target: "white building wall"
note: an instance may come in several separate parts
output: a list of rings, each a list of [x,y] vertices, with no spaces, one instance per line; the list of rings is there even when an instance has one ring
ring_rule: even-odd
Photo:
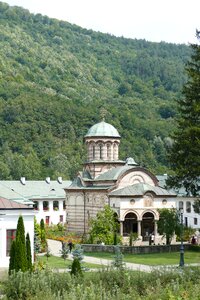
[[[0,267],[9,267],[9,258],[6,254],[6,246],[7,238],[6,233],[7,229],[17,229],[17,225],[19,216],[22,215],[23,217],[24,224],[25,230],[25,234],[29,233],[30,237],[31,248],[32,254],[32,259],[35,257],[33,256],[34,250],[34,213],[35,212],[26,210],[22,211],[16,210],[4,210],[6,211],[1,211],[0,218]]]
[[[63,216],[63,224],[66,223],[66,211],[63,207],[63,201],[65,201],[65,198],[61,199],[56,199],[46,199],[38,200],[36,199],[32,201],[38,201],[38,210],[36,210],[36,217],[37,223],[40,223],[41,219],[43,219],[45,223],[45,221],[47,216],[49,216],[49,222],[50,226],[52,224],[56,225],[56,224],[60,223],[60,216]],[[45,211],[43,209],[43,203],[44,201],[48,201],[49,203],[49,210]],[[58,201],[58,206],[59,206],[58,210],[54,210],[53,207],[53,201]]]
[[[191,197],[182,197],[178,196],[176,206],[178,211],[180,208],[179,203],[182,202],[183,202],[183,223],[189,227],[191,227],[195,229],[199,230],[200,226],[200,214],[195,213],[194,210],[193,206],[196,199]],[[188,212],[187,209],[187,202],[190,202],[191,204],[191,212]],[[195,221],[197,221],[197,224],[195,224]]]

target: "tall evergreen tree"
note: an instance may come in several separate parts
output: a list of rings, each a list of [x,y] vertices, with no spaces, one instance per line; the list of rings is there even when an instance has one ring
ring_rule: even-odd
[[[32,269],[32,258],[31,249],[30,238],[29,233],[27,233],[26,238],[26,249],[27,265],[27,269],[31,271]]]
[[[40,234],[41,244],[43,249],[46,249],[47,243],[46,239],[46,235],[45,228],[44,219],[41,219],[40,224]]]
[[[25,233],[24,224],[22,216],[20,216],[18,220],[16,235],[15,255],[15,270],[17,271],[21,270],[23,272],[27,270],[27,265],[26,248]]]
[[[38,254],[41,250],[41,245],[40,230],[40,226],[37,222],[36,217],[34,217],[34,255]]]
[[[168,185],[171,187],[175,187],[179,188],[182,186],[186,189],[187,193],[196,196],[200,194],[200,44],[193,44],[191,47],[193,51],[191,58],[186,67],[186,71],[188,75],[188,80],[183,89],[183,98],[179,99],[178,102],[179,116],[177,122],[177,129],[174,135],[174,141],[169,158],[171,166],[175,173],[175,175],[168,178]],[[197,32],[197,38],[200,42],[200,32]]]
[[[13,240],[11,245],[10,254],[9,269],[9,275],[11,275],[11,271],[14,270],[15,270],[15,260],[16,262],[15,257],[16,246],[16,242],[17,241]]]

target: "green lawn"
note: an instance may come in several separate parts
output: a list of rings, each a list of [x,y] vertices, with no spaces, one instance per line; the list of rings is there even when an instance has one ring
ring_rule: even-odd
[[[40,261],[48,265],[50,268],[55,269],[67,269],[71,266],[72,262],[72,260],[66,259],[66,261],[64,261],[64,259],[60,257],[52,256],[51,255],[48,259],[48,261],[46,256],[38,256],[36,261]],[[85,267],[90,269],[95,268],[102,268],[102,266],[101,265],[86,263],[83,262],[82,265]]]
[[[124,254],[124,262],[136,263],[140,264],[151,265],[174,265],[179,264],[180,254],[179,252],[170,252],[166,253],[162,253],[144,254]],[[184,253],[185,263],[185,264],[198,263],[200,263],[200,252],[187,251]],[[113,259],[114,254],[110,253],[103,253],[105,252],[100,253],[96,252],[97,253],[92,252],[94,253],[84,253],[85,256],[99,257],[100,258]]]

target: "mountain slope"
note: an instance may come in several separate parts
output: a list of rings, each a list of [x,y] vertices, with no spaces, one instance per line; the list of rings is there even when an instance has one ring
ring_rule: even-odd
[[[0,122],[1,126],[0,145],[0,173],[1,179],[17,179],[21,176],[25,176],[29,179],[39,179],[49,175],[53,177],[62,176],[66,178],[73,177],[84,160],[85,152],[82,139],[88,128],[100,120],[100,110],[103,106],[107,110],[106,121],[116,126],[122,137],[120,154],[122,159],[132,155],[138,161],[155,172],[168,172],[166,154],[171,142],[169,136],[175,125],[174,118],[176,114],[176,108],[175,99],[181,97],[181,88],[186,79],[184,69],[184,65],[190,56],[190,48],[185,45],[177,45],[164,43],[153,43],[142,40],[135,40],[120,38],[90,30],[86,30],[74,25],[38,14],[34,15],[21,8],[11,7],[4,3],[0,2]]]

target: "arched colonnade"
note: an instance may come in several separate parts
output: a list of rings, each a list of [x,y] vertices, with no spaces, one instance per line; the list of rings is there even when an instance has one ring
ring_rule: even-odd
[[[157,226],[158,216],[155,211],[151,210],[144,210],[139,216],[138,212],[134,211],[129,211],[125,213],[123,218],[120,222],[120,235],[123,236],[128,236],[132,231],[132,233],[136,233],[138,237],[142,237],[143,242],[144,241],[149,239],[149,235],[153,233],[156,237],[158,234]]]

